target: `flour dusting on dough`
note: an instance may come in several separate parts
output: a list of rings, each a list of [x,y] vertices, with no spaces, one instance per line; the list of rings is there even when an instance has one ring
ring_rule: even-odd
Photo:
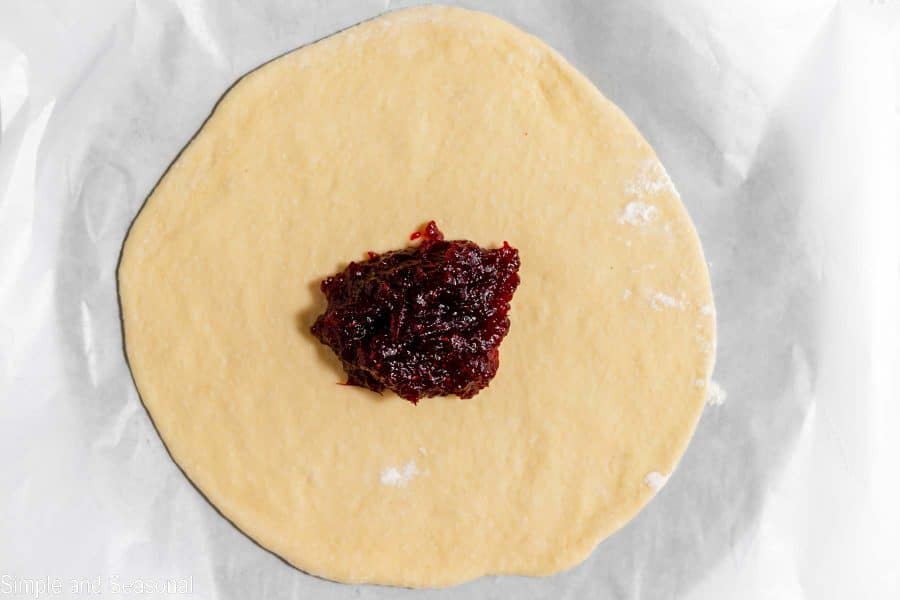
[[[627,224],[635,226],[644,226],[648,225],[655,220],[659,212],[657,207],[640,201],[631,201],[624,209],[618,220],[619,224]]]
[[[410,480],[419,473],[415,460],[410,460],[407,464],[402,467],[390,467],[381,471],[380,480],[383,485],[395,487],[406,487]]]
[[[644,483],[655,492],[657,492],[668,482],[668,476],[655,471],[654,471],[647,474],[644,479]]]
[[[623,300],[627,300],[631,297],[632,293],[631,289],[626,288],[623,292],[622,297]]]
[[[701,307],[701,314],[708,316],[712,316],[715,315],[715,309],[713,305],[711,304],[707,304]]]
[[[666,308],[674,308],[679,310],[683,310],[685,306],[684,301],[675,298],[662,292],[655,292],[651,297],[651,305],[653,309],[660,311]]]
[[[678,194],[666,171],[662,165],[658,160],[652,158],[644,161],[639,169],[637,177],[628,183],[625,188],[625,194],[640,200],[664,191],[674,194],[677,198]]]
[[[708,388],[707,397],[707,403],[711,406],[721,406],[727,400],[727,392],[721,385],[714,381],[711,381]]]

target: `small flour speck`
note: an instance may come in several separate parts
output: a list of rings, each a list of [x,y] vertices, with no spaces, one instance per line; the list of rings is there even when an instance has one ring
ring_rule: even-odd
[[[705,379],[699,378],[694,380],[694,386],[698,388],[702,388],[706,387],[706,383]]]
[[[631,289],[626,289],[623,291],[622,298],[623,300],[627,300],[631,297],[632,293]]]
[[[618,220],[619,224],[626,224],[636,226],[644,226],[649,224],[656,219],[659,211],[655,206],[639,201],[633,201],[626,205]]]
[[[644,161],[641,166],[636,177],[625,186],[625,194],[640,200],[652,195],[667,191],[677,196],[677,192],[662,164],[658,160],[650,158]]]
[[[658,472],[654,471],[647,474],[644,479],[644,483],[655,492],[659,492],[667,482],[668,478],[669,477]]]
[[[663,310],[665,308],[674,308],[680,310],[684,310],[684,301],[675,298],[662,292],[655,292],[651,297],[650,302],[653,309],[659,311]]]
[[[711,304],[707,304],[701,307],[701,314],[709,316],[711,316],[715,314],[715,309],[713,305]]]
[[[410,480],[419,473],[415,460],[412,460],[402,467],[390,467],[381,471],[380,478],[382,485],[397,487],[406,487]]]
[[[707,393],[707,403],[711,406],[721,406],[727,400],[727,393],[723,387],[715,381],[711,381]]]

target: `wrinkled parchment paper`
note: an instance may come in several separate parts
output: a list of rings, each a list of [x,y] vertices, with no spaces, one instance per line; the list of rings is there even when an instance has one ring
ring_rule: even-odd
[[[0,4],[0,560],[0,597],[344,598],[487,598],[899,599],[900,393],[898,382],[900,251],[898,6],[896,0],[831,1],[467,1],[460,4],[494,13],[541,37],[567,57],[630,116],[657,150],[694,217],[710,263],[718,307],[720,339],[716,378],[728,395],[722,405],[708,406],[683,462],[655,502],[575,569],[549,578],[489,577],[451,589],[426,592],[331,583],[295,570],[245,537],[214,510],[171,461],[139,400],[124,360],[114,272],[126,228],[156,181],[235,78],[279,54],[406,3],[366,1],[7,1]]]

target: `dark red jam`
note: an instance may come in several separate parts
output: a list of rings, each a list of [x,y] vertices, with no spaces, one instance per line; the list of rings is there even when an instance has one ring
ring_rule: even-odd
[[[371,253],[368,261],[351,263],[344,271],[324,280],[320,286],[328,302],[325,312],[317,318],[311,329],[313,335],[335,352],[348,376],[348,384],[364,387],[380,393],[386,388],[416,404],[421,397],[456,395],[461,398],[471,398],[488,385],[499,367],[499,345],[508,332],[510,302],[519,283],[518,271],[520,264],[518,251],[505,242],[501,248],[487,250],[467,240],[446,241],[432,220],[421,232],[414,233],[411,238],[424,240],[417,246],[379,254]]]

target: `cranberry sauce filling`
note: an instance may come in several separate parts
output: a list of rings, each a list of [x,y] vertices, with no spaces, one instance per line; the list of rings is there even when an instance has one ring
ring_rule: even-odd
[[[412,234],[411,239],[423,239],[418,246],[379,254],[369,253],[369,261],[350,263],[345,270],[322,281],[321,288],[327,300],[327,308],[311,327],[312,334],[335,352],[348,376],[347,383],[380,392],[387,388],[415,404],[422,397],[453,395],[469,399],[488,385],[499,367],[499,345],[508,332],[510,302],[519,283],[518,271],[520,264],[518,251],[505,242],[501,248],[487,250],[467,240],[446,241],[433,220],[422,231]]]

